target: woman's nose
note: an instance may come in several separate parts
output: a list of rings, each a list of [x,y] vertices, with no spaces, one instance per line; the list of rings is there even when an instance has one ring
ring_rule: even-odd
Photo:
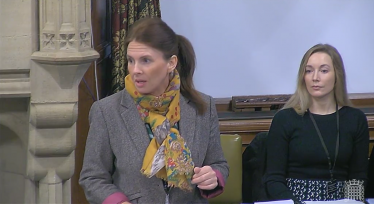
[[[319,76],[318,71],[315,71],[313,75],[313,81],[319,81]]]

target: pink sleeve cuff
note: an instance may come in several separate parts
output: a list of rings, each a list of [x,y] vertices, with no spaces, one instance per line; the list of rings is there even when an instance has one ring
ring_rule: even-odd
[[[109,196],[104,200],[102,204],[118,204],[122,202],[129,201],[127,197],[122,193],[121,192],[117,192],[115,193],[114,193]]]
[[[217,170],[213,169],[213,171],[215,171],[217,178],[218,182],[218,186],[215,189],[211,190],[202,190],[200,189],[201,196],[207,199],[209,199],[215,197],[219,195],[223,192],[225,183],[224,182],[223,175]]]

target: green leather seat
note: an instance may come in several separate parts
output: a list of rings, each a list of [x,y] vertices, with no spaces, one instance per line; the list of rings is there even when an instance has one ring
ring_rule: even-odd
[[[214,198],[209,199],[209,203],[214,204],[237,204],[241,203],[242,199],[242,141],[241,136],[237,135],[221,134],[221,143],[224,154],[230,168],[229,175],[225,185],[224,192],[220,195]]]

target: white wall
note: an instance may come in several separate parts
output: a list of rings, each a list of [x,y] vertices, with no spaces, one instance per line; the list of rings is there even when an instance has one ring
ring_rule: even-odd
[[[346,69],[348,88],[349,93],[359,93],[374,92],[374,0],[305,0],[301,1],[291,0],[161,0],[162,19],[168,23],[177,33],[186,36],[193,43],[197,57],[197,69],[195,75],[195,84],[197,89],[215,97],[228,97],[240,95],[275,94],[293,93],[296,86],[296,76],[302,56],[310,47],[318,43],[328,43],[336,47],[342,55]]]

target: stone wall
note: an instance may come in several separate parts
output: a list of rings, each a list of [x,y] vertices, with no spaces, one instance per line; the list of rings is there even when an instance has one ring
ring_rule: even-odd
[[[70,179],[74,172],[75,126],[77,116],[78,84],[92,61],[98,58],[98,53],[91,48],[91,0],[0,0],[0,203],[70,203]]]

